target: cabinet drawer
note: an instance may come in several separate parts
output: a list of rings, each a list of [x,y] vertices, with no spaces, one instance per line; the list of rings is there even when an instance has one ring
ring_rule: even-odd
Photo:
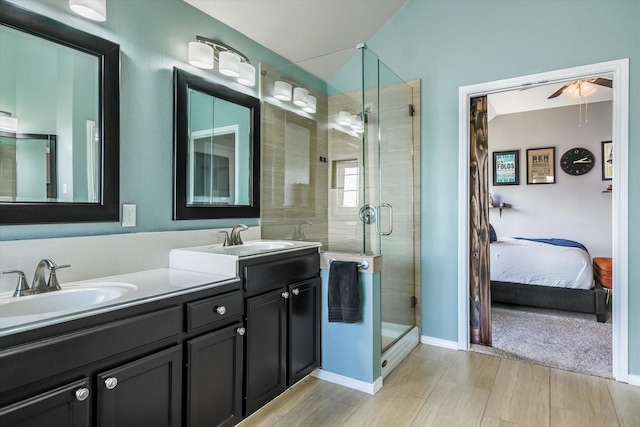
[[[236,291],[190,303],[187,304],[187,331],[190,332],[196,329],[217,324],[222,324],[229,319],[243,314],[243,299],[241,291]]]
[[[318,276],[319,272],[319,253],[312,254],[290,258],[259,264],[245,266],[243,271],[245,280],[245,291],[252,293],[259,290],[267,290],[271,288],[281,286],[285,283],[290,283]]]
[[[149,345],[178,337],[181,332],[181,307],[173,307],[159,311],[53,337],[43,340],[0,351],[0,393],[64,373]]]

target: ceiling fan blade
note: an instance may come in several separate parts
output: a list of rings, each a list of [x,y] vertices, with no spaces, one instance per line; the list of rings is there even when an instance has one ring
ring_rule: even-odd
[[[600,78],[596,78],[596,79],[591,80],[592,83],[607,87],[612,88],[612,83],[613,83],[611,79]]]
[[[562,92],[572,83],[567,83],[569,84],[566,84],[555,92],[550,96],[547,98],[550,99],[555,98],[562,94]]]

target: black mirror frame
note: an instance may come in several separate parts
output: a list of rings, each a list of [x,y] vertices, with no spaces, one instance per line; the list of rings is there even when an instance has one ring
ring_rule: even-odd
[[[259,99],[250,96],[192,74],[174,67],[174,155],[173,174],[174,178],[173,199],[173,220],[245,218],[259,218],[260,214],[260,103]],[[250,183],[251,205],[211,206],[187,206],[187,164],[189,140],[189,99],[188,92],[190,88],[241,106],[247,107],[250,111],[250,125],[251,151],[250,156],[251,174]]]
[[[94,55],[99,59],[99,127],[101,134],[101,158],[100,201],[95,203],[49,202],[0,202],[0,224],[69,223],[119,221],[119,147],[120,127],[119,122],[120,62],[120,49],[118,45],[102,38],[86,33],[49,18],[0,0],[0,24]]]

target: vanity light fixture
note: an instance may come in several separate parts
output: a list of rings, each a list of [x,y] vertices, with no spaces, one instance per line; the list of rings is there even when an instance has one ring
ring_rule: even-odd
[[[204,43],[196,42],[190,42],[188,46],[189,46],[189,63],[194,66],[204,69],[214,69],[214,52],[213,48],[209,45]]]
[[[308,99],[308,90],[302,87],[296,87],[293,91],[293,103],[298,106],[302,107],[306,107],[308,104],[307,97]]]
[[[311,95],[307,95],[307,104],[304,108],[303,106],[303,111],[312,114],[316,113],[317,102],[317,98]]]
[[[338,119],[337,121],[339,125],[344,126],[351,126],[351,116],[350,112],[346,111],[339,111],[338,115]]]
[[[224,75],[231,77],[239,77],[240,73],[240,69],[241,59],[238,55],[232,52],[228,51],[220,51],[219,54],[219,72]]]
[[[18,120],[17,118],[13,117],[11,113],[4,111],[0,111],[0,130],[11,132],[17,132]]]
[[[218,60],[220,73],[227,76],[237,78],[238,83],[248,86],[255,86],[255,68],[250,62],[247,56],[227,45],[221,42],[213,40],[197,35],[196,42],[189,42],[189,63],[196,67],[206,69],[213,69],[216,58]]]
[[[69,0],[69,6],[71,10],[80,15],[84,17],[92,20],[101,22],[106,21],[106,0]]]
[[[284,101],[291,101],[292,97],[292,86],[290,83],[283,81],[276,81],[274,84],[274,91],[273,96],[277,99]]]
[[[351,115],[350,120],[350,126],[355,132],[360,133],[364,132],[364,129],[363,122],[361,114],[357,114],[359,115]]]

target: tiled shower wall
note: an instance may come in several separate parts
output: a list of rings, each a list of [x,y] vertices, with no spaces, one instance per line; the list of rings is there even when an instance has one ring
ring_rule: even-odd
[[[283,103],[272,98],[271,93],[274,81],[283,80],[295,83],[290,77],[261,63],[262,130],[261,215],[262,238],[294,238],[294,230],[303,222],[311,222],[306,227],[306,239],[323,242],[323,250],[351,253],[372,252],[379,250],[373,224],[364,226],[359,217],[360,206],[365,202],[361,192],[358,206],[346,207],[341,202],[343,191],[333,175],[339,162],[353,160],[362,165],[363,152],[361,135],[343,133],[335,123],[338,111],[360,112],[362,101],[360,93],[339,94],[330,97],[310,91],[318,99],[316,115],[293,113],[291,103]],[[379,95],[375,89],[365,92],[365,105],[369,99],[373,107],[368,119],[368,135],[374,138],[366,147],[366,182],[359,184],[366,194],[366,202],[374,204],[385,202],[394,206],[394,223],[401,224],[383,242],[383,321],[405,324],[420,324],[411,318],[410,300],[413,295],[419,296],[419,222],[419,160],[420,122],[419,117],[420,81],[409,82],[413,92],[412,102],[417,112],[412,120],[408,118],[407,85],[403,83],[382,87]],[[378,97],[384,101],[382,117],[383,141],[381,156],[383,175],[378,175],[377,135],[378,131]],[[413,158],[403,154],[398,148],[408,135],[413,137]],[[382,179],[386,200],[379,200],[378,189]]]

